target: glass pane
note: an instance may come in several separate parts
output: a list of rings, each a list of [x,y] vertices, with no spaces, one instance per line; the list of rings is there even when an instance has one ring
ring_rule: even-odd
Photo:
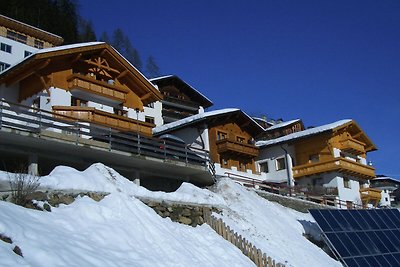
[[[341,225],[338,222],[335,217],[337,216],[337,210],[327,210],[327,212],[324,216],[326,220],[329,224],[331,227],[333,231],[341,231],[342,229]]]
[[[351,255],[341,241],[336,234],[332,233],[327,233],[326,235],[329,240],[341,257],[347,257]]]
[[[390,230],[384,230],[386,231],[382,231],[379,235],[379,237],[386,246],[390,252],[396,252],[398,251],[396,246],[393,242],[391,237],[391,233]]]
[[[358,234],[360,238],[363,242],[365,246],[368,250],[370,255],[377,254],[381,253],[377,245],[369,238],[370,232],[359,232]]]
[[[343,215],[349,223],[351,225],[352,225],[353,230],[362,230],[361,226],[359,224],[354,218],[352,214],[353,214],[353,211],[349,210],[343,210]]]
[[[387,228],[391,229],[396,228],[396,226],[388,216],[387,213],[388,213],[387,210],[378,209],[374,211],[378,214],[378,216],[384,223],[387,227]]]
[[[366,230],[371,229],[369,225],[367,223],[363,218],[359,210],[354,210],[352,213],[353,217],[358,223],[362,229]]]
[[[332,230],[330,226],[326,221],[320,211],[322,210],[310,210],[311,215],[312,215],[322,230],[322,231],[327,232],[333,231]]]
[[[361,265],[357,264],[356,260],[353,258],[349,258],[344,260],[347,266],[350,267],[361,267]]]
[[[379,250],[380,252],[379,254],[386,253],[390,252],[389,251],[386,247],[385,245],[379,237],[375,232],[369,232],[368,235]]]
[[[370,253],[369,249],[365,244],[360,238],[358,233],[354,232],[348,232],[347,235],[357,247],[360,252],[361,255],[369,255]]]
[[[364,210],[360,212],[362,213],[361,214],[364,219],[368,224],[369,225],[369,229],[375,229],[373,230],[382,229],[380,228],[385,226],[383,225],[382,227],[382,223],[380,220],[376,220],[378,219],[376,215],[374,214],[372,215],[370,211]]]
[[[356,257],[358,258],[354,258],[357,263],[360,267],[376,267],[374,266],[370,265],[366,259],[364,258],[366,257]]]
[[[353,256],[357,256],[361,255],[361,254],[357,247],[349,237],[347,234],[348,233],[337,233],[337,235],[340,239],[342,242],[346,247],[349,253]]]
[[[399,210],[395,209],[389,209],[388,212],[388,216],[390,216],[392,220],[395,224],[398,229],[400,226],[400,214]]]

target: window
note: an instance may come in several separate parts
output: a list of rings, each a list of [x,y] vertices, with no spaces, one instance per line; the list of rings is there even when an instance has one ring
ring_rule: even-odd
[[[315,163],[319,162],[319,154],[312,154],[314,155],[310,155],[309,158],[309,162],[311,163]]]
[[[8,53],[11,53],[12,49],[12,46],[4,43],[1,43],[0,46],[0,50]]]
[[[236,139],[237,142],[241,143],[245,143],[245,138],[237,136]]]
[[[33,53],[29,51],[24,51],[24,57],[27,57]]]
[[[127,117],[128,113],[127,115],[128,112],[127,111],[122,109],[122,107],[120,108],[113,108],[114,114],[118,115],[119,116]]]
[[[286,169],[286,165],[285,160],[284,158],[278,158],[280,159],[276,159],[276,169],[277,171],[281,170]]]
[[[88,105],[88,101],[86,100],[80,99],[75,97],[71,97],[71,106],[76,106],[87,107]]]
[[[217,140],[223,140],[227,138],[227,133],[219,131],[217,133]]]
[[[7,30],[7,38],[26,44],[27,42],[27,36],[24,35],[10,30]]]
[[[343,183],[345,188],[351,188],[350,183],[350,182],[349,178],[345,177],[343,179]]]
[[[34,43],[34,47],[37,48],[42,49],[44,46],[44,42],[39,40],[35,40]]]
[[[154,108],[154,102],[150,102],[152,103],[148,103],[146,106],[150,108]]]
[[[155,121],[154,117],[146,116],[145,117],[145,122],[151,123],[154,124],[155,122]]]
[[[3,71],[11,66],[12,65],[2,62],[0,62],[0,72]]]
[[[386,197],[385,196],[385,201],[388,202],[388,198]]]
[[[268,163],[269,162],[264,162],[259,164],[260,168],[260,172],[268,173],[269,172]]]

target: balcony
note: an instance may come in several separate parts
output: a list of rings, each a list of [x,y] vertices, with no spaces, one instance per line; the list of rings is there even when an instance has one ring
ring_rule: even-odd
[[[364,154],[365,152],[365,144],[359,141],[352,138],[348,138],[343,140],[342,139],[339,143],[339,147],[338,148],[343,151],[346,152],[356,155]]]
[[[186,109],[193,112],[193,111],[197,112],[199,108],[199,104],[195,102],[189,100],[181,99],[176,97],[172,97],[167,95],[164,95],[163,98],[163,104],[166,106],[172,106],[184,109]]]
[[[372,167],[358,163],[354,161],[343,158],[335,158],[323,162],[311,163],[293,167],[293,174],[294,178],[298,178],[327,172],[331,172],[335,171],[354,176],[366,179],[370,179],[375,177],[375,169]]]
[[[381,191],[380,189],[372,188],[363,188],[359,190],[360,192],[360,194],[363,205],[366,205],[370,203],[374,205],[376,207],[379,203],[381,199]]]
[[[92,107],[66,106],[53,106],[53,111],[54,113],[69,117],[83,121],[99,124],[108,127],[117,129],[122,131],[133,132],[138,132],[144,135],[148,136],[152,136],[152,129],[154,126],[153,124],[136,120],[102,111],[96,109]]]
[[[91,93],[97,95],[101,97],[117,103],[126,103],[127,94],[129,90],[123,87],[107,83],[103,81],[99,81],[89,77],[78,74],[73,74],[67,78],[68,84],[68,89],[72,91],[74,90],[78,90]]]
[[[253,145],[234,141],[227,139],[223,139],[218,141],[217,140],[216,146],[217,144],[217,151],[219,154],[228,153],[237,154],[242,156],[253,157],[257,157],[259,153],[259,151],[257,147]]]

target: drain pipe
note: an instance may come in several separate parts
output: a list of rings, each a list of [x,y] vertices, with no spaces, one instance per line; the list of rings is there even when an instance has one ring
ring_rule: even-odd
[[[288,152],[283,146],[284,145],[280,145],[281,149],[285,152],[285,161],[287,177],[287,183],[289,190],[289,195],[292,196],[291,180],[289,167]]]

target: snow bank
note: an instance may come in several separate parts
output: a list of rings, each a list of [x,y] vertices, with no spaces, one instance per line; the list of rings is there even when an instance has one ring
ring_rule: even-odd
[[[225,206],[226,204],[222,197],[207,190],[199,188],[189,183],[183,183],[179,189],[175,192],[170,193],[149,191],[143,187],[137,185],[121,175],[113,169],[100,163],[96,163],[83,171],[79,171],[73,168],[65,166],[58,166],[47,176],[40,177],[40,187],[43,189],[64,190],[81,191],[91,191],[113,193],[123,193],[127,195],[133,196],[150,200],[161,200],[175,202],[184,202],[188,204],[193,204],[208,205],[218,207]],[[8,175],[4,172],[0,172],[0,180],[8,181]]]
[[[11,245],[0,241],[1,266],[36,266],[40,267],[69,266],[125,266],[253,266],[252,262],[247,258],[235,247],[216,234],[211,228],[205,225],[196,228],[172,222],[159,216],[151,209],[138,200],[121,193],[112,193],[98,203],[87,197],[79,198],[69,206],[62,205],[51,212],[45,212],[30,210],[5,202],[0,202],[0,232],[11,238],[15,242]],[[18,256],[12,252],[13,245],[18,245],[22,251],[24,258]]]
[[[277,261],[283,263],[287,266],[342,266],[340,263],[331,258],[319,248],[310,242],[303,236],[304,230],[302,223],[308,224],[311,222],[315,222],[310,214],[301,213],[266,200],[257,195],[254,191],[249,190],[235,183],[229,179],[223,179],[215,186],[215,192],[222,196],[230,209],[223,209],[223,215],[219,216],[232,228],[251,242],[257,247]]]

